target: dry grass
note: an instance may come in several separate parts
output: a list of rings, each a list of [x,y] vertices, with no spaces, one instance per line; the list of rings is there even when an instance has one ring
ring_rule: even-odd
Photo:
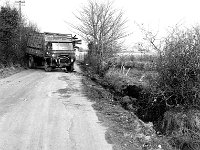
[[[23,70],[25,69],[19,66],[11,66],[9,67],[2,67],[0,70],[0,79],[3,78],[9,77],[10,76]]]
[[[170,144],[177,149],[198,150],[200,149],[200,109],[198,108],[191,108],[185,109],[182,107],[178,108],[175,108],[171,110],[166,112],[164,118],[162,127],[167,136],[168,136]]]

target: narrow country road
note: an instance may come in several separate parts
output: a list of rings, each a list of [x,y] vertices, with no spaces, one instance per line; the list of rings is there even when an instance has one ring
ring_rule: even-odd
[[[27,70],[16,74],[4,79],[0,79],[0,150],[112,150],[112,145],[108,144],[105,139],[105,128],[99,123],[95,112],[92,107],[92,103],[84,95],[81,80],[82,76],[77,73],[66,73],[59,70],[51,72],[45,72],[41,69],[35,70]]]

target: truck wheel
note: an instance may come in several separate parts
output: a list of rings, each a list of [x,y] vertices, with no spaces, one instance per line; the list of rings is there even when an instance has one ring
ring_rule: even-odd
[[[66,69],[67,72],[73,72],[74,68],[73,65],[71,66],[67,66]]]
[[[32,56],[29,56],[28,61],[28,67],[31,69],[35,67],[34,62],[34,60]]]
[[[46,72],[50,72],[52,69],[52,67],[48,65],[48,64],[45,60],[45,63],[44,67]]]
[[[73,72],[74,70],[74,65],[73,63],[70,67],[70,72]]]

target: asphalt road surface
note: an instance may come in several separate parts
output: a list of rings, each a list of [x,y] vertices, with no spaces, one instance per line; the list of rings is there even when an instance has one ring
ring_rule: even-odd
[[[108,144],[105,139],[105,134],[106,128],[100,124],[91,103],[84,94],[81,80],[82,76],[78,73],[67,73],[59,70],[51,72],[46,72],[41,69],[35,70],[27,70],[16,74],[4,79],[0,79],[0,150],[112,150],[112,145]],[[77,67],[75,71],[79,71]]]

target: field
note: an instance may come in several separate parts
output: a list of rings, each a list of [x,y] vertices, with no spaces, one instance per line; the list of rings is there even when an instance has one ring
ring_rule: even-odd
[[[142,55],[137,55],[135,56],[121,56],[113,58],[107,62],[110,63],[111,63],[111,69],[107,72],[117,73],[120,75],[129,77],[132,81],[136,82],[145,83],[143,82],[148,83],[148,82],[151,78],[155,78],[157,74],[155,70],[156,65],[155,64],[156,56],[146,55],[140,56]]]

